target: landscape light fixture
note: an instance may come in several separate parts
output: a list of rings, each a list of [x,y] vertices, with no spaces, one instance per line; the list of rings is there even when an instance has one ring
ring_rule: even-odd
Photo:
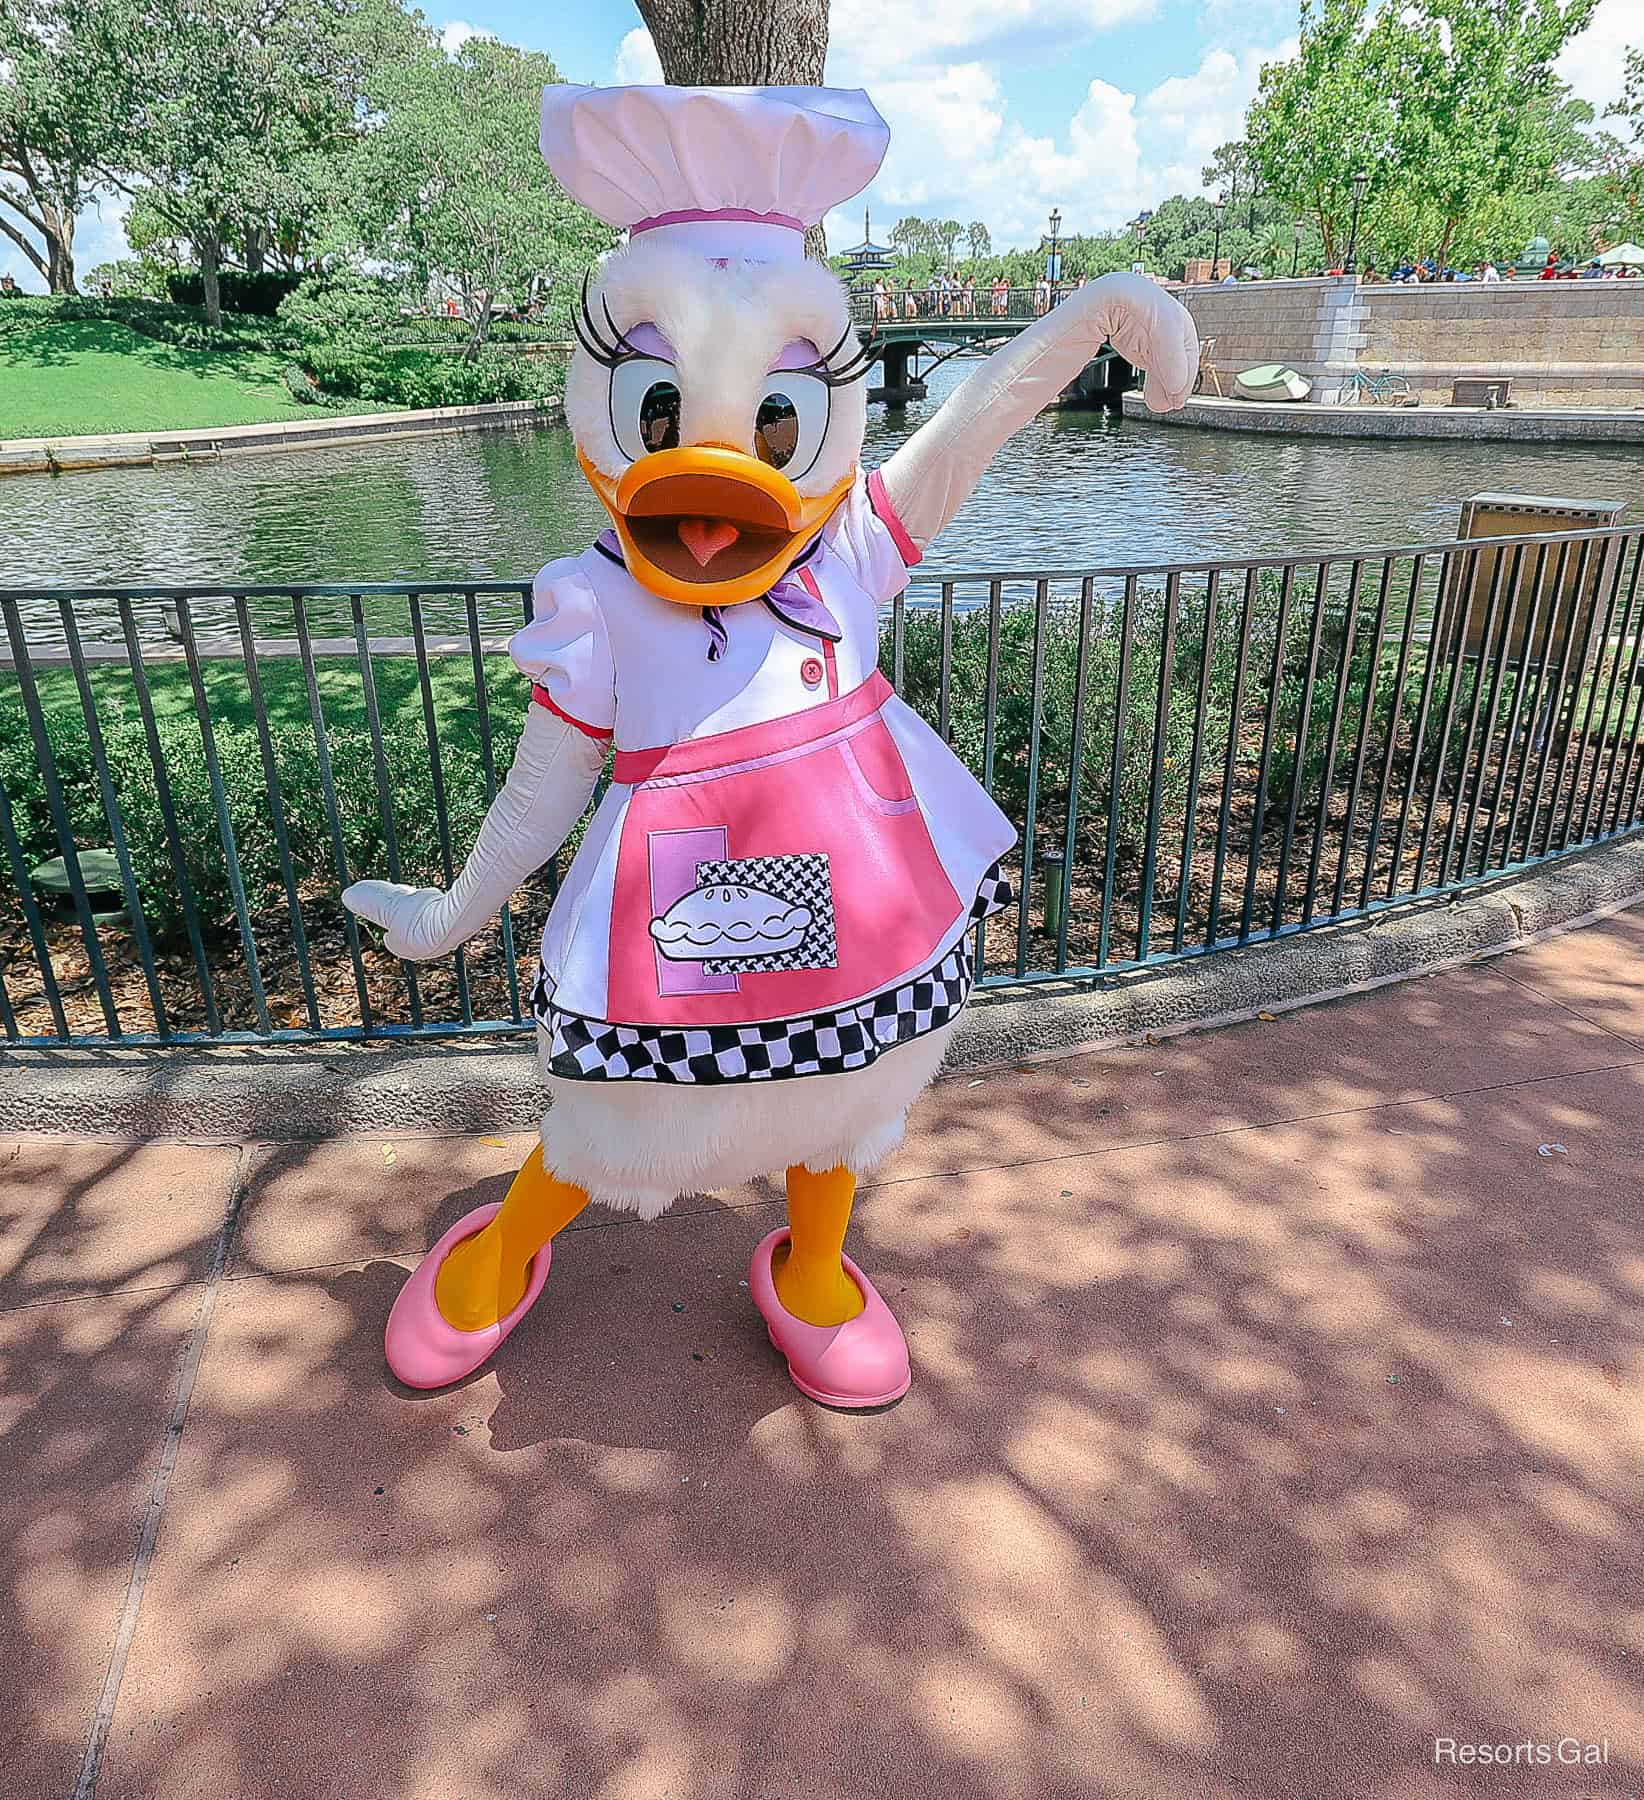
[[[1299,260],[1299,251],[1304,232],[1303,220],[1297,219],[1293,221],[1293,245],[1292,278],[1297,277]]]
[[[1049,229],[1048,239],[1042,240],[1042,247],[1048,247],[1048,254],[1046,266],[1046,278],[1053,286],[1060,280],[1059,239],[1062,217],[1059,208],[1053,208],[1049,218]]]
[[[1219,246],[1222,227],[1227,205],[1227,195],[1220,193],[1214,205],[1215,221],[1215,230],[1211,277],[1213,283],[1219,279]]]
[[[1369,174],[1362,170],[1352,176],[1353,207],[1350,231],[1350,238],[1344,272],[1349,275],[1356,275],[1356,249],[1360,207],[1369,181]]]

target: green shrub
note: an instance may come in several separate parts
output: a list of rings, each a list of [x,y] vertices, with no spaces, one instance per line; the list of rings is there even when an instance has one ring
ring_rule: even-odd
[[[310,340],[320,342],[340,339],[356,341],[363,347],[379,342],[398,317],[398,292],[391,283],[355,275],[307,277],[280,302],[277,315],[282,325]]]
[[[275,316],[282,302],[304,278],[296,274],[284,272],[266,272],[253,275],[233,270],[222,270],[219,275],[219,297],[223,310],[268,317]],[[175,304],[192,308],[204,306],[203,278],[198,271],[183,271],[167,275],[166,284],[169,296]]]
[[[413,408],[467,405],[496,401],[539,399],[558,393],[563,387],[564,367],[510,355],[483,355],[472,363],[457,356],[422,350],[367,347],[345,338],[311,345],[302,357],[308,371],[328,394]]]
[[[88,296],[22,296],[0,307],[0,337],[29,331],[53,324],[95,320],[117,323],[152,339],[189,350],[276,351],[292,346],[295,336],[267,319],[225,311],[220,327],[209,327],[198,309],[150,299]]]
[[[184,910],[146,735],[138,717],[113,707],[102,716],[108,763],[147,920],[160,939],[175,939],[184,929]],[[190,719],[161,719],[157,733],[187,875],[202,921],[222,929],[234,923],[233,899],[201,733]],[[284,903],[285,891],[261,746],[254,727],[214,723],[213,738],[245,893],[252,912]],[[275,727],[270,734],[289,848],[299,886],[337,891],[332,832],[314,739],[307,727]],[[385,726],[383,746],[404,879],[414,883],[444,882],[444,870],[427,737],[418,715]],[[334,788],[350,874],[387,875],[389,866],[370,735],[363,727],[345,726],[327,730]],[[0,696],[0,768],[27,867],[61,854],[31,738],[14,691]],[[77,845],[86,849],[112,841],[89,746],[77,712],[48,715],[48,730]],[[486,809],[483,766],[475,748],[442,742],[441,759],[453,855],[459,862],[473,842]],[[498,715],[494,751],[500,771],[512,760],[520,723]]]
[[[1152,782],[1164,601],[1162,594],[1139,596],[1126,694],[1124,745],[1117,796],[1120,842],[1138,847],[1145,837]],[[1013,604],[1001,612],[992,791],[1005,811],[1019,823],[1025,820],[1029,783],[1035,617],[1033,607]],[[1043,830],[1065,830],[1072,765],[1072,731],[1078,659],[1078,608],[1055,606],[1046,615],[1038,772],[1038,821]],[[1113,793],[1112,746],[1121,650],[1121,610],[1096,607],[1087,657],[1084,738],[1078,799],[1082,839],[1105,833]],[[985,771],[986,697],[989,624],[985,610],[958,614],[953,623],[949,737],[957,755],[979,778]],[[1160,773],[1160,815],[1181,818],[1189,784],[1203,615],[1195,633],[1179,623]],[[939,614],[921,610],[906,617],[903,696],[932,723],[939,717],[941,627]],[[1209,702],[1206,743],[1226,742],[1226,698],[1214,687]],[[880,660],[889,668],[893,652],[887,632]]]
[[[288,392],[300,404],[321,407],[335,405],[336,401],[325,393],[298,363],[287,363],[282,370],[282,382]]]

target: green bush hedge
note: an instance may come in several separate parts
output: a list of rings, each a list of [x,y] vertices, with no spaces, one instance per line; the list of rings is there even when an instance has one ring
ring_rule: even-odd
[[[508,355],[483,355],[473,363],[449,354],[413,349],[385,349],[340,339],[308,346],[298,359],[327,394],[417,408],[545,398],[563,391],[564,367]]]
[[[104,721],[106,751],[146,918],[161,939],[181,933],[185,916],[145,733],[139,719],[116,715]],[[218,928],[233,924],[232,896],[201,735],[191,720],[161,720],[157,730],[189,879],[203,921]],[[248,902],[254,911],[281,903],[285,894],[260,743],[250,727],[214,725],[213,736]],[[420,717],[410,717],[385,727],[384,744],[404,878],[416,884],[444,879],[428,744]],[[330,826],[312,733],[297,727],[275,727],[271,734],[292,861],[300,882],[336,886]],[[388,865],[370,736],[362,727],[336,727],[327,732],[335,789],[350,870],[386,876]],[[34,749],[14,694],[0,702],[0,767],[26,863],[31,866],[60,854]],[[79,847],[107,844],[111,837],[86,735],[77,715],[64,712],[49,719],[54,759]],[[483,767],[473,748],[446,743],[440,747],[453,845],[460,856],[472,844],[485,810]],[[497,717],[494,750],[504,771],[512,759],[520,721]]]
[[[269,272],[252,275],[232,270],[222,270],[219,275],[219,297],[223,310],[273,318],[284,299],[305,279],[297,273]],[[182,271],[166,276],[168,295],[175,304],[192,308],[202,307],[204,303],[203,279],[198,271]]]
[[[219,327],[209,327],[198,309],[149,299],[82,296],[24,296],[0,307],[0,336],[34,330],[52,324],[91,320],[118,323],[140,334],[184,349],[214,351],[280,351],[300,341],[297,335],[265,318],[225,311]]]

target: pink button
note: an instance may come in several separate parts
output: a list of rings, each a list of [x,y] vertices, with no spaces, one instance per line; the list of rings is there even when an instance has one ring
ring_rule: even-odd
[[[801,666],[800,673],[802,681],[809,687],[813,688],[819,685],[824,677],[824,665],[819,659],[812,657],[805,660]]]

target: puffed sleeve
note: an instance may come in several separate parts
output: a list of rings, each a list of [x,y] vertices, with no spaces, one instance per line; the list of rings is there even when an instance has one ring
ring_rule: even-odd
[[[595,591],[575,559],[564,559],[545,566],[533,582],[533,620],[509,641],[509,652],[518,669],[533,681],[533,699],[593,738],[608,738],[615,725],[615,673],[605,622]]]
[[[891,503],[878,470],[859,476],[828,527],[831,548],[849,565],[858,583],[876,604],[886,604],[907,585],[910,569],[920,561],[920,552],[906,532]]]

